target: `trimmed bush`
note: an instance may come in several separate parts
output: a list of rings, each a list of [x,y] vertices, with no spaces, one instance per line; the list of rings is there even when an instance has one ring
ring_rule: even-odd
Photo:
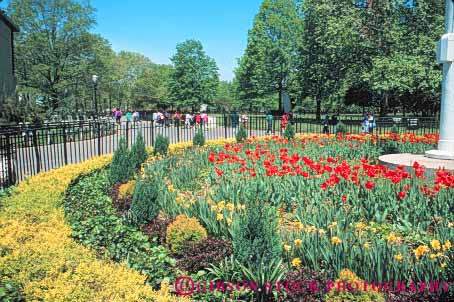
[[[184,248],[182,250],[177,256],[177,267],[186,272],[196,272],[210,267],[210,265],[214,265],[219,263],[227,257],[229,257],[232,253],[232,248],[231,243],[227,241],[209,237],[201,242],[194,244],[189,242],[184,244]]]
[[[325,298],[328,301],[361,301],[378,302],[385,301],[384,296],[375,290],[369,289],[366,292],[363,287],[364,281],[360,279],[357,275],[347,269],[340,271],[339,278],[333,283],[336,284],[344,282],[352,287],[351,290],[347,285],[346,290],[338,290],[337,286],[333,287]],[[355,285],[359,285],[359,290],[355,290]]]
[[[2,200],[3,206],[0,212],[0,264],[1,288],[10,283],[6,296],[10,299],[22,299],[26,301],[97,301],[128,302],[158,301],[163,302],[177,301],[181,299],[170,295],[167,286],[157,293],[144,283],[147,277],[129,269],[123,264],[116,264],[104,258],[99,258],[89,249],[77,243],[72,239],[70,228],[65,224],[62,206],[64,194],[72,180],[82,174],[90,173],[95,170],[104,168],[110,163],[112,156],[108,155],[93,159],[77,165],[71,165],[36,175],[12,189],[12,194]],[[7,298],[0,296],[2,302]]]
[[[205,143],[205,136],[204,136],[202,128],[199,128],[194,136],[193,141],[193,145],[196,146],[203,146]]]
[[[119,141],[118,149],[115,151],[112,162],[109,169],[109,180],[112,185],[118,182],[124,183],[129,180],[133,179],[135,171],[135,165],[133,161],[125,139],[122,136]]]
[[[286,127],[284,134],[284,137],[289,140],[293,140],[295,136],[295,131],[293,126],[290,122]]]
[[[101,172],[82,178],[68,189],[65,201],[66,217],[72,228],[72,235],[76,240],[93,249],[101,256],[106,256],[116,262],[126,262],[127,266],[147,275],[147,280],[154,288],[158,288],[163,281],[168,281],[172,275],[175,260],[169,257],[165,248],[161,246],[152,246],[146,235],[136,228],[126,224],[116,214],[111,200],[106,194],[108,186],[107,177]],[[135,187],[140,186],[140,181]]]
[[[158,178],[151,179],[143,179],[139,180],[135,186],[134,190],[132,203],[131,207],[131,211],[137,220],[138,223],[141,224],[146,223],[154,219],[158,215],[159,211],[158,195],[158,191],[162,185]]]
[[[131,149],[131,156],[135,169],[139,169],[142,164],[147,160],[148,156],[148,151],[147,153],[145,142],[141,131],[139,131],[138,136],[137,134],[136,140]]]
[[[120,185],[118,189],[118,194],[117,198],[122,199],[128,198],[128,197],[132,196],[134,189],[136,180],[131,180],[126,183]]]
[[[241,125],[240,125],[239,129],[236,135],[236,141],[240,143],[247,139],[247,133],[243,126]]]
[[[336,128],[336,134],[346,134],[347,132],[347,128],[345,124],[341,122],[339,122]]]
[[[171,223],[167,229],[166,234],[166,241],[170,248],[173,253],[179,253],[184,249],[185,245],[189,243],[196,244],[207,238],[207,233],[205,229],[199,222],[196,217],[190,218],[185,215],[178,215],[175,220],[175,221]]]
[[[155,145],[153,151],[153,155],[158,155],[158,154],[162,155],[166,155],[168,151],[169,145],[169,139],[161,134],[158,134],[156,138]]]
[[[261,264],[266,264],[281,257],[282,251],[282,247],[281,240],[276,231],[278,221],[277,210],[273,207],[258,201],[254,201],[247,206],[245,215],[238,219],[234,226],[233,237],[233,249],[235,257],[240,263],[246,266],[257,266]]]

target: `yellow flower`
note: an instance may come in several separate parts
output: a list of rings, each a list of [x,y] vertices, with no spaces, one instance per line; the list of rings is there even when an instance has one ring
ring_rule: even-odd
[[[286,252],[290,251],[291,247],[290,245],[284,244],[284,246],[283,247]]]
[[[393,242],[397,240],[397,237],[393,234],[395,233],[391,233],[387,238],[388,243],[389,242]]]
[[[421,256],[422,256],[429,252],[430,250],[428,246],[424,245],[420,246],[416,249],[414,251],[415,257],[419,260]]]
[[[337,245],[341,244],[342,242],[342,240],[338,237],[332,237],[331,240],[332,244]]]
[[[302,240],[300,239],[295,239],[294,242],[295,246],[299,247],[300,246],[302,245]]]
[[[212,205],[211,207],[211,211],[217,211],[217,206],[216,205]]]
[[[226,207],[229,211],[233,212],[231,211],[234,211],[234,204],[232,203],[227,203]]]
[[[226,221],[227,225],[229,225],[229,227],[232,223],[232,219],[231,218],[227,218]]]
[[[439,240],[433,239],[435,240],[430,241],[432,242],[430,243],[433,249],[436,250],[436,251],[441,249],[441,245]]]
[[[189,204],[185,203],[184,206],[185,208],[189,208],[191,206]]]
[[[374,227],[373,226],[370,230],[372,233],[376,233],[377,231],[378,230]]]
[[[189,201],[192,205],[193,203],[194,205],[195,201],[194,197],[191,197]]]
[[[399,252],[399,254],[394,256],[395,260],[400,261],[398,262],[402,262],[403,258],[403,257]]]
[[[337,226],[337,222],[331,222],[333,223],[329,224],[328,228],[332,229],[336,227]]]
[[[362,222],[359,222],[355,224],[355,226],[357,229],[361,229],[360,230],[365,228],[366,226],[366,224]]]
[[[168,190],[168,191],[172,192],[177,191],[173,188],[175,187],[171,184],[167,186]]]
[[[207,198],[206,202],[209,206],[212,202],[211,198]]]
[[[450,222],[449,221],[447,225],[449,229],[450,228],[453,228],[454,227],[454,223]]]
[[[370,244],[367,242],[366,241],[363,245],[363,246],[365,249],[369,249],[370,248]]]
[[[218,211],[222,211],[224,209],[225,203],[224,201],[220,201],[219,203],[218,201],[217,208],[218,206]]]
[[[429,257],[430,260],[434,260],[436,257],[436,255],[434,254],[430,254]]]
[[[292,261],[292,266],[297,267],[299,267],[301,265],[301,261],[300,258],[294,258]]]
[[[326,233],[327,232],[323,229],[319,229],[318,232],[320,236],[324,236]]]
[[[297,230],[300,231],[304,229],[304,224],[298,221],[297,221],[294,223]]]
[[[444,263],[441,263],[440,267],[443,269],[447,266],[446,262],[442,262]]]
[[[218,213],[216,216],[216,219],[219,221],[223,220],[223,214],[222,213]]]
[[[450,240],[447,240],[443,245],[442,249],[443,247],[443,251],[447,251],[450,250],[451,246],[451,244]]]
[[[244,204],[239,204],[238,207],[240,210],[245,210],[245,208],[246,208]]]

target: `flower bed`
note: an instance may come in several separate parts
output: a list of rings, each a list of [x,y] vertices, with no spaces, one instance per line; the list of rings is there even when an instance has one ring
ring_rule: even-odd
[[[390,170],[376,164],[377,156],[382,153],[384,144],[392,142],[403,152],[419,152],[433,147],[437,136],[366,136],[362,135],[330,136],[304,135],[290,141],[274,137],[247,140],[239,145],[230,140],[209,142],[207,147],[191,148],[191,143],[171,145],[168,156],[151,156],[132,182],[109,184],[110,156],[98,158],[79,165],[73,165],[36,176],[22,183],[4,200],[0,215],[0,270],[2,283],[22,294],[26,300],[63,301],[171,301],[170,288],[164,283],[158,292],[146,283],[158,288],[160,282],[188,273],[197,281],[219,280],[230,281],[252,280],[257,282],[287,280],[334,280],[339,276],[357,276],[344,271],[348,268],[365,281],[387,281],[453,280],[453,254],[451,244],[453,239],[454,177],[441,170],[434,179],[424,179],[423,168],[416,164],[411,174],[402,169]],[[200,293],[192,299],[221,299],[246,300],[252,297],[250,293]],[[311,296],[285,295],[293,299],[308,298],[324,299],[329,293],[321,292]],[[108,194],[110,186],[114,187],[122,202],[112,201]],[[262,301],[271,297],[257,292],[255,298]],[[374,293],[368,297],[380,298],[381,294]],[[144,275],[132,272],[131,267]],[[330,292],[329,297],[335,297],[336,293]]]

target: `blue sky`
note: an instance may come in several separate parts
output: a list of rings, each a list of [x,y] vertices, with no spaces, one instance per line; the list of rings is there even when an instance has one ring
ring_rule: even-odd
[[[97,9],[97,25],[93,32],[99,33],[110,41],[115,51],[126,50],[139,52],[149,57],[155,63],[170,63],[169,59],[175,52],[176,44],[187,39],[196,39],[201,41],[207,54],[215,59],[219,67],[221,80],[231,80],[233,76],[233,71],[237,64],[237,58],[241,57],[247,44],[247,32],[252,26],[254,16],[258,11],[262,0],[132,0],[128,1],[110,0],[91,0],[91,4]]]
[[[169,58],[174,54],[176,44],[187,39],[196,39],[201,41],[207,54],[216,60],[220,71],[221,80],[232,80],[234,69],[237,65],[237,58],[241,57],[247,44],[247,32],[252,26],[254,16],[258,11],[262,0],[131,0],[127,1],[113,0],[90,0],[91,5],[96,8],[97,24],[92,31],[100,34],[111,42],[112,46],[115,51],[125,50],[139,52],[147,56],[155,63],[170,63]],[[4,1],[1,6],[5,6],[8,1]]]

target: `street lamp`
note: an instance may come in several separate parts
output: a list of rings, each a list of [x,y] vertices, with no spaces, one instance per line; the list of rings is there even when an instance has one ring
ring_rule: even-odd
[[[92,79],[94,86],[94,110],[95,116],[97,119],[98,115],[98,111],[97,98],[97,94],[98,76],[96,75],[92,75]]]

